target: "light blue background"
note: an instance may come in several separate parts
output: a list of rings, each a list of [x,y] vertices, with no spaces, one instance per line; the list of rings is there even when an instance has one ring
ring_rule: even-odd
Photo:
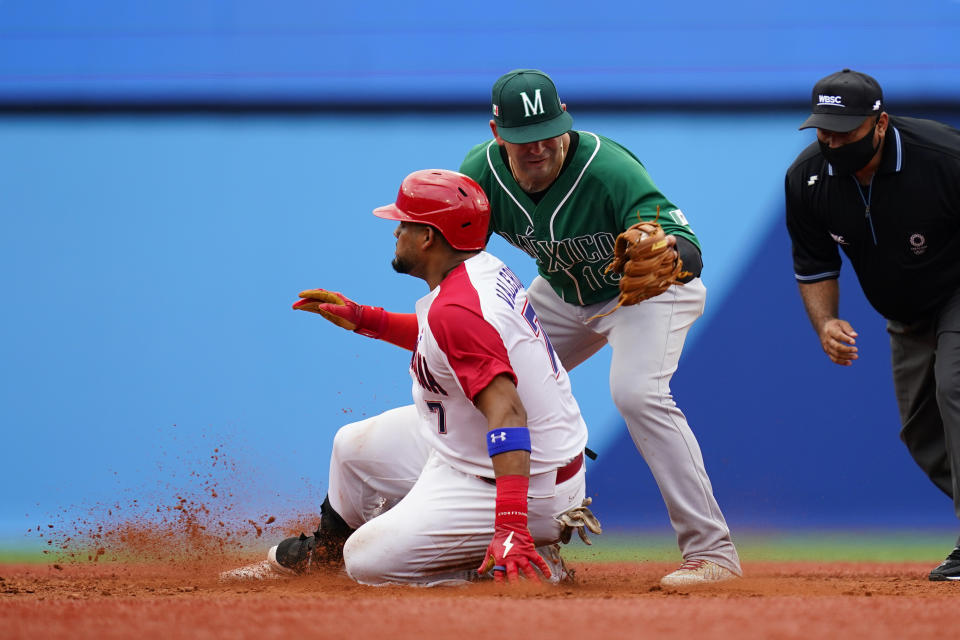
[[[157,466],[161,449],[226,438],[255,457],[246,461],[274,488],[286,488],[303,476],[325,486],[329,440],[343,422],[409,401],[408,356],[402,350],[341,331],[316,316],[291,311],[298,290],[319,286],[342,291],[360,301],[406,312],[426,290],[424,282],[392,272],[393,225],[369,214],[372,207],[392,201],[403,175],[425,166],[457,167],[466,149],[486,136],[483,114],[459,116],[326,117],[10,118],[0,120],[0,137],[7,152],[0,163],[0,192],[5,193],[2,263],[9,307],[2,317],[4,342],[3,420],[11,455],[10,482],[2,487],[8,529],[20,516],[86,500],[105,500],[119,486],[154,483],[172,463]],[[675,193],[704,243],[712,296],[722,297],[744,249],[725,240],[732,218],[762,239],[776,209],[780,168],[807,139],[789,127],[801,114],[744,119],[691,116],[585,114],[576,125],[612,133],[642,156],[667,193]],[[619,429],[612,421],[604,355],[575,372],[578,396],[592,426],[591,444],[601,451]],[[760,173],[747,194],[724,186],[732,181],[727,169],[717,171],[714,155],[734,147],[752,157]],[[533,262],[497,238],[490,248],[508,260],[527,282],[535,275]],[[752,145],[743,145],[743,126],[759,134]],[[682,186],[689,174],[702,175],[693,191]]]
[[[460,4],[438,13],[432,3],[333,5],[310,2],[31,3],[0,1],[0,110],[0,208],[0,270],[4,284],[0,320],[0,410],[5,476],[0,486],[0,538],[21,542],[25,531],[57,518],[100,517],[104,504],[165,506],[217,484],[243,516],[316,507],[325,492],[330,439],[339,425],[409,401],[408,354],[289,309],[299,290],[319,286],[343,291],[358,301],[407,311],[426,290],[423,282],[392,272],[393,226],[368,212],[393,199],[402,176],[426,167],[457,167],[468,147],[487,138],[489,86],[498,75],[513,67],[541,67],[555,77],[579,129],[595,130],[626,145],[643,160],[661,189],[682,207],[704,245],[708,308],[690,336],[673,391],[700,439],[716,493],[733,526],[957,526],[948,502],[913,465],[899,442],[883,323],[865,304],[846,270],[843,309],[861,333],[862,360],[846,371],[825,360],[796,295],[782,219],[782,172],[813,135],[797,131],[813,81],[846,65],[873,73],[883,83],[891,110],[936,101],[955,125],[960,97],[960,2],[942,0],[911,3],[909,16],[894,2],[848,2],[825,9],[765,3],[594,3],[528,3],[511,9],[509,19],[489,5]],[[609,399],[605,351],[571,374],[600,459],[589,467],[606,523],[670,529],[659,495]],[[323,112],[299,114],[38,114],[30,108],[191,104],[217,107],[313,105]],[[490,247],[529,282],[535,271],[530,259],[496,238]]]
[[[8,480],[2,486],[2,530],[11,537],[52,514],[75,514],[123,496],[170,502],[177,493],[196,492],[215,448],[235,467],[221,480],[239,491],[251,513],[269,509],[280,498],[310,505],[323,498],[331,437],[339,425],[409,401],[408,354],[394,347],[340,330],[312,314],[289,309],[299,289],[322,286],[392,310],[412,310],[413,301],[427,292],[423,281],[393,273],[393,225],[369,214],[395,197],[400,178],[419,167],[456,167],[468,147],[486,136],[484,114],[379,117],[9,117],[0,120],[0,191],[5,195],[0,265],[5,276],[2,407]],[[675,389],[682,408],[698,416],[698,399],[729,374],[709,355],[730,345],[701,343],[750,261],[777,232],[781,234],[783,169],[809,141],[810,132],[796,132],[802,113],[742,116],[574,113],[576,127],[607,133],[637,152],[659,184],[683,209],[704,244],[707,315],[693,328],[682,364],[702,353],[717,383]],[[929,498],[925,525],[952,520],[945,500],[919,476],[896,441],[896,421],[884,355],[859,364],[858,374],[885,386],[880,398],[852,397],[863,423],[823,426],[837,438],[831,452],[884,446],[899,466],[880,473],[866,459],[856,463],[894,503],[916,505],[916,491]],[[807,520],[832,523],[837,515],[828,505],[818,504],[802,487],[851,469],[819,468],[812,459],[777,481],[777,485],[759,486],[748,467],[722,467],[711,475],[743,525],[790,524],[781,511],[791,499],[804,505]],[[765,421],[809,393],[786,385],[775,395],[753,396],[749,378],[734,387],[743,396],[721,417],[712,415],[701,442],[720,440],[746,462],[759,451],[789,458],[791,449],[809,440],[799,429],[766,433],[761,441],[740,441],[746,432],[733,417]],[[591,446],[613,464],[610,448],[632,449],[609,399],[606,351],[572,373],[573,384],[591,430]],[[624,493],[604,494],[612,504],[638,504],[622,521],[656,526],[666,523],[654,488],[637,453],[607,469]],[[813,376],[825,361],[798,305],[775,339],[807,344]],[[749,344],[763,328],[750,326],[764,304],[727,311],[743,322],[744,358],[763,345]],[[525,281],[535,274],[532,260],[496,238],[490,248],[513,265]],[[789,270],[752,273],[780,291],[795,287]],[[790,361],[757,376],[784,376],[797,371]],[[882,334],[882,324],[872,314],[861,332]],[[721,443],[704,446],[709,466]],[[783,264],[789,265],[788,246],[782,247]]]

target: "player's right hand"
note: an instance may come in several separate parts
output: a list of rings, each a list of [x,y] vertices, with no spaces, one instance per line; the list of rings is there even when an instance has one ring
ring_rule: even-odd
[[[546,578],[550,578],[551,574],[549,567],[535,549],[533,539],[526,525],[526,516],[522,523],[518,521],[510,523],[498,522],[495,529],[494,537],[489,546],[483,561],[478,569],[478,573],[483,574],[493,569],[494,582],[503,582],[505,576],[510,583],[517,583],[521,572],[527,578],[539,584],[540,580],[533,566],[535,564]]]
[[[318,313],[331,322],[347,330],[354,331],[360,326],[364,308],[338,292],[333,292],[322,289],[310,289],[299,293],[300,300],[291,305],[293,309]]]
[[[855,345],[858,334],[847,321],[833,317],[822,325],[819,335],[823,350],[834,363],[843,366],[850,366],[858,357],[858,349]]]

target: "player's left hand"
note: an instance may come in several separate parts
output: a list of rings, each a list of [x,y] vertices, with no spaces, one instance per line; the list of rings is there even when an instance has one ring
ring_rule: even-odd
[[[478,569],[479,574],[485,574],[492,569],[495,582],[503,583],[505,577],[511,583],[518,583],[521,572],[527,578],[539,584],[540,580],[533,565],[539,568],[545,578],[550,578],[551,574],[549,567],[543,559],[536,551],[532,537],[526,525],[526,517],[510,522],[502,522],[502,516],[498,514],[498,518],[493,539],[488,547],[485,558]]]
[[[682,278],[691,274],[682,270],[682,261],[676,248],[676,236],[666,234],[662,227],[655,221],[641,221],[619,234],[615,242],[614,257],[610,264],[606,267],[605,272],[622,274],[619,283],[620,292],[619,305],[625,306],[632,305],[663,293],[671,286],[684,284]]]
[[[362,324],[363,306],[354,302],[339,292],[334,292],[323,289],[311,289],[302,291],[298,294],[300,299],[292,305],[292,309],[308,311],[320,314],[329,321],[341,327],[354,332]]]

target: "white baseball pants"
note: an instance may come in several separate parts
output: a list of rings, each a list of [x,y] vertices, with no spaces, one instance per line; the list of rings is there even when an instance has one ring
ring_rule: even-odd
[[[431,585],[464,582],[474,577],[494,533],[495,485],[474,475],[457,471],[432,451],[420,435],[416,408],[411,404],[341,428],[335,436],[330,466],[329,499],[333,507],[354,531],[344,546],[345,571],[357,582],[370,585],[399,584]],[[537,547],[558,542],[563,525],[554,517],[581,504],[585,494],[585,473],[583,467],[573,477],[556,485],[553,497],[529,498],[528,525]]]

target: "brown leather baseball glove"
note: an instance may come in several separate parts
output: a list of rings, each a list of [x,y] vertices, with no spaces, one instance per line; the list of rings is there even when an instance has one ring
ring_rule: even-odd
[[[617,237],[614,250],[614,258],[605,271],[623,274],[619,284],[621,293],[618,306],[628,306],[659,295],[675,284],[684,284],[678,279],[683,276],[682,261],[660,225],[654,221],[641,221],[624,231]]]

